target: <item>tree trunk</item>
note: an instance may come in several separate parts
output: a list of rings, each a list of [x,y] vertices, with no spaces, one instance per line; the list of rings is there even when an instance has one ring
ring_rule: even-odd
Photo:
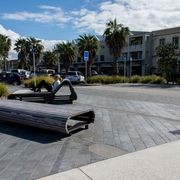
[[[114,74],[118,75],[119,73],[118,63],[117,59],[119,58],[115,57],[114,58],[113,66],[114,70]]]
[[[91,66],[92,62],[91,64],[92,61],[89,60],[87,63],[87,75],[88,77],[91,76]]]

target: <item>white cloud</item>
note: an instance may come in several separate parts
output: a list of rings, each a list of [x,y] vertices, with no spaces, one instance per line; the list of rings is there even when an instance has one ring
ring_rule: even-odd
[[[83,9],[84,14],[81,13],[82,10],[79,11],[79,17],[75,19],[73,23],[75,27],[79,29],[83,29],[90,32],[93,31],[96,33],[101,34],[104,32],[105,24],[108,20],[116,18],[118,22],[126,26],[130,27],[130,30],[140,30],[149,31],[156,30],[164,28],[172,27],[176,27],[180,25],[180,0],[173,1],[171,0],[158,0],[158,4],[156,0],[117,0],[115,1],[109,1],[103,2],[97,5],[97,11],[90,11],[86,9]],[[78,14],[78,12],[75,13]]]
[[[14,49],[14,44],[16,40],[20,38],[25,38],[21,36],[17,33],[11,30],[4,28],[0,23],[0,34],[6,35],[7,36],[11,39],[12,43],[11,50],[10,50],[8,59],[10,60],[13,59],[17,59],[17,53]],[[45,51],[50,50],[52,50],[55,44],[62,42],[64,40],[51,40],[39,39],[41,40],[44,47],[44,49]]]
[[[11,20],[28,21],[33,21],[43,23],[52,23],[56,24],[61,25],[70,21],[71,17],[68,15],[59,7],[50,6],[42,5],[43,6],[39,6],[39,8],[45,10],[44,12],[38,13],[23,11],[22,12],[8,13],[3,14],[2,17],[4,19]]]
[[[127,26],[132,30],[140,30],[149,31],[161,29],[161,28],[176,27],[180,25],[180,0],[173,1],[171,0],[136,0],[110,0],[106,1],[102,0],[100,4],[96,4],[96,10],[91,10],[87,8],[82,8],[78,10],[74,10],[64,11],[61,7],[57,7],[44,5],[38,6],[43,12],[34,13],[30,12],[20,12],[8,14],[4,14],[3,17],[5,19],[28,20],[33,21],[44,23],[51,23],[62,26],[66,24],[71,24],[74,29],[80,32],[93,33],[102,34],[105,28],[105,25],[108,20],[116,18],[118,22]],[[86,4],[87,3],[92,1],[86,0]],[[87,5],[83,7],[88,7]]]

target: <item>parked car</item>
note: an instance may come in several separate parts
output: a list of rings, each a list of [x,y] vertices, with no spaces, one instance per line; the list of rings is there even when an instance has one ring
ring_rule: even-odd
[[[68,79],[73,83],[84,83],[85,81],[85,77],[82,75],[80,71],[68,71],[67,75],[66,76],[67,80]]]
[[[6,83],[12,84],[15,85],[20,85],[22,82],[22,78],[19,73],[9,72],[5,72],[7,73],[1,73],[0,76],[0,80]]]
[[[93,70],[91,72],[92,77],[93,76],[94,76],[98,75],[97,71]]]
[[[22,71],[20,74],[23,79],[29,79],[30,77],[31,72],[29,71]]]
[[[41,69],[38,74],[40,75],[44,75],[53,76],[55,74],[55,70],[51,69]]]
[[[18,73],[20,75],[22,79],[29,79],[30,77],[30,71],[29,71],[22,69],[12,69],[11,72],[14,73]]]

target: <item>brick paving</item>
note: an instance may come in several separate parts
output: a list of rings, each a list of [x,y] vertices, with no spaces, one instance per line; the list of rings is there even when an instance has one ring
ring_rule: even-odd
[[[112,157],[118,155],[119,151],[114,150],[122,150],[123,154],[140,150],[180,139],[180,88],[141,87],[136,86],[132,87],[119,85],[107,86],[75,86],[78,95],[78,99],[73,106],[81,106],[94,109],[96,116],[95,123],[90,125],[88,130],[83,130],[76,132],[71,136],[64,136],[63,134],[45,130],[4,122],[0,122],[0,180],[33,179],[43,177],[48,175],[78,167]],[[61,105],[55,105],[54,108],[61,108]],[[106,152],[101,153],[102,149]],[[101,150],[98,151],[98,146]]]

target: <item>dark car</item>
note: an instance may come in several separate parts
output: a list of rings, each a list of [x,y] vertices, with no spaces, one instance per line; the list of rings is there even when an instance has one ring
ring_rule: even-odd
[[[22,79],[20,75],[17,73],[9,72],[5,72],[7,73],[1,73],[0,76],[0,81],[4,81],[3,82],[15,85],[20,85],[22,83]]]

